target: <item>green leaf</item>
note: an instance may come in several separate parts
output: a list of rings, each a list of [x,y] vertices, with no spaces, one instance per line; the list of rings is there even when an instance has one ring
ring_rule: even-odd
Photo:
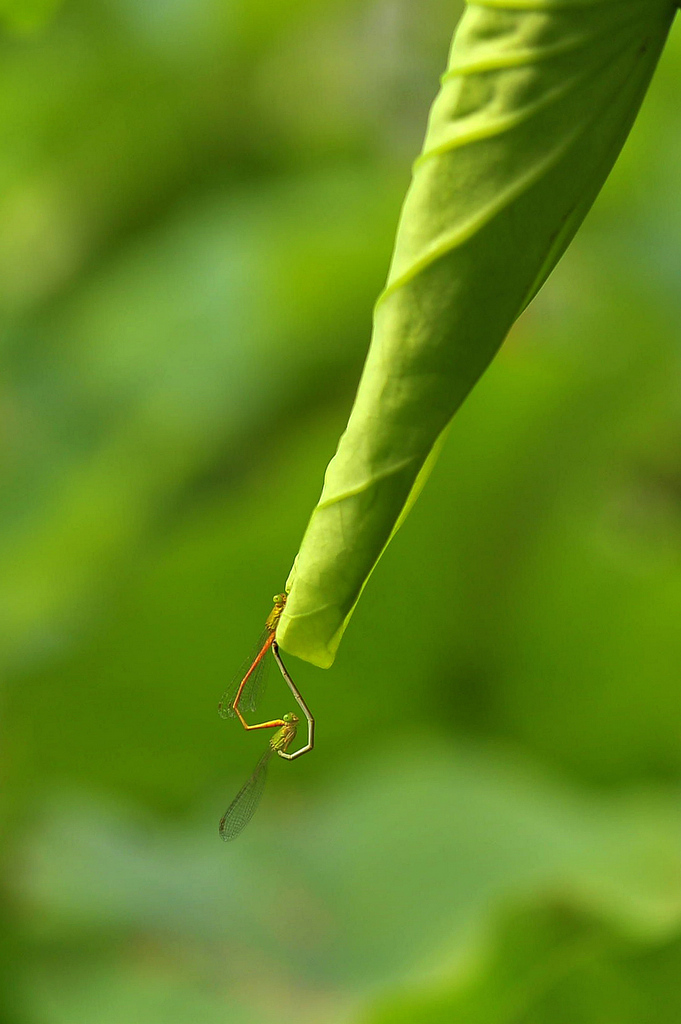
[[[372,570],[426,478],[437,441],[502,342],[508,330],[556,264],[604,182],[629,131],[665,41],[676,7],[668,0],[551,0],[506,4],[489,0],[469,7],[455,36],[450,64],[431,114],[425,145],[402,213],[388,284],[376,307],[373,339],[348,425],[332,462],[288,582],[289,600],[276,635],[283,649],[322,667],[332,665],[343,631]]]

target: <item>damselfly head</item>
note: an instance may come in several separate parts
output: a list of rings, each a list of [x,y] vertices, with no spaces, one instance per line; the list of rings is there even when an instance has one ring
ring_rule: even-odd
[[[288,713],[283,716],[283,721],[288,724],[299,724],[299,717],[294,713]]]
[[[274,633],[286,603],[287,595],[284,593],[273,596],[274,606],[266,621],[266,628],[272,633]]]

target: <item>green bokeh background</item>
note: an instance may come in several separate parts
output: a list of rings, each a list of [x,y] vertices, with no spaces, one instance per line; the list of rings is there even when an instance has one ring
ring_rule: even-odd
[[[460,7],[450,0],[237,0],[2,0],[0,254],[1,348],[0,654],[2,659],[0,1018],[10,1024],[673,1024],[681,1020],[681,273],[681,37],[677,26],[627,149],[577,240],[460,413],[429,485],[368,586],[331,671],[289,664],[318,719],[315,755],[274,767],[261,810],[237,844],[220,844],[216,823],[263,747],[215,712],[220,694],[248,651],[289,568],[350,405],[369,337],[372,304],[385,278],[398,212]],[[281,715],[284,692],[274,681],[264,710]]]

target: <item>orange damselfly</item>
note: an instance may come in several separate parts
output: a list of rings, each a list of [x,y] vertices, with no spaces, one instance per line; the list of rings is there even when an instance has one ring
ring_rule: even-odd
[[[267,619],[263,630],[251,655],[243,665],[221,698],[218,709],[222,718],[239,717],[243,724],[241,710],[255,711],[264,693],[270,660],[267,656],[274,642],[277,626],[285,605],[287,595],[283,593],[273,597],[274,606]]]

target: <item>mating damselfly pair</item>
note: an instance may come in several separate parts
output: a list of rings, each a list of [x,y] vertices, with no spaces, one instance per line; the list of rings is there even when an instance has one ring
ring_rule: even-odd
[[[314,749],[314,719],[285,667],[275,638],[277,625],[286,602],[286,593],[274,597],[274,606],[266,621],[265,628],[252,655],[234,679],[220,701],[219,712],[223,718],[236,717],[247,731],[266,729],[277,729],[251,775],[234,799],[220,821],[219,832],[222,839],[228,841],[237,837],[250,820],[258,805],[264,789],[269,764],[274,754],[290,762]],[[300,719],[296,713],[287,713],[281,718],[250,725],[244,717],[243,711],[254,712],[264,692],[270,652],[307,722],[307,744],[292,752],[288,752],[295,740]]]

